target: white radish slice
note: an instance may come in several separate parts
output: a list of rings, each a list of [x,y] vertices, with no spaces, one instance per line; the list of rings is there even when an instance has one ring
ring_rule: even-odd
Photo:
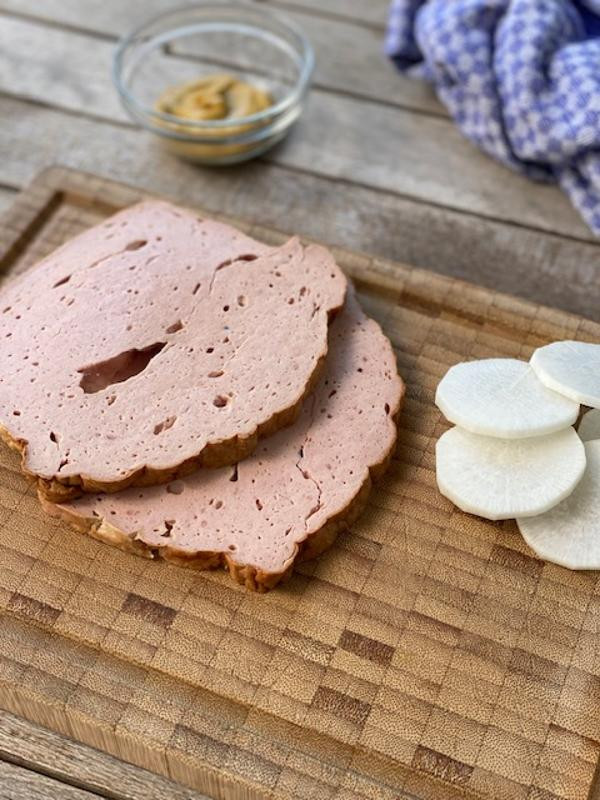
[[[436,404],[448,420],[470,432],[488,436],[512,439],[544,435],[569,427],[576,421],[579,411],[578,404],[548,389],[540,382],[527,362],[514,359],[495,358],[457,364],[448,371],[438,386],[435,400]]]
[[[559,341],[537,349],[533,354],[530,363],[538,377],[547,387],[579,403],[595,408],[600,408],[600,345],[574,341]]]
[[[558,505],[541,516],[524,519],[517,519],[518,526],[526,542],[539,557],[571,569],[600,569],[600,441],[590,441],[585,444],[587,467],[582,479],[570,496]]]
[[[592,409],[583,416],[578,429],[578,433],[581,439],[585,442],[600,439],[600,409]]]
[[[568,428],[548,436],[511,440],[480,436],[456,427],[443,434],[437,442],[436,451],[437,481],[440,492],[464,511],[493,520],[530,516],[543,513],[559,503],[571,493],[583,475],[586,461],[583,444],[573,428]]]

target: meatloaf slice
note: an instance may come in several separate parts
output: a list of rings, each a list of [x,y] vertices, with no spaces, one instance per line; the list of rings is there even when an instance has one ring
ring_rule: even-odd
[[[0,291],[0,435],[23,453],[23,470],[39,479],[41,491],[51,500],[69,499],[84,491],[118,491],[130,485],[150,485],[166,482],[200,467],[237,463],[252,453],[260,436],[269,434],[295,421],[303,399],[315,384],[326,354],[329,318],[343,305],[347,281],[327,249],[313,245],[304,248],[295,237],[280,247],[269,247],[220,222],[204,219],[164,202],[145,202],[121,212],[72,240]]]
[[[69,504],[56,505],[43,501],[46,511],[67,520],[77,528],[123,549],[201,569],[225,565],[236,580],[252,590],[264,591],[276,585],[291,569],[296,558],[312,558],[331,545],[339,531],[351,523],[365,505],[373,478],[385,470],[396,439],[396,419],[404,391],[390,343],[376,323],[366,317],[351,293],[345,307],[330,327],[330,348],[324,373],[294,426],[262,442],[252,457],[232,468],[200,472],[164,486],[129,490],[116,495],[87,495]]]

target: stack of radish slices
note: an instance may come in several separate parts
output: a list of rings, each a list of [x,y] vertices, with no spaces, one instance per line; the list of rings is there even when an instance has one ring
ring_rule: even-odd
[[[563,340],[535,350],[529,363],[514,359],[488,359],[458,364],[449,370],[438,386],[435,403],[454,427],[441,436],[436,446],[437,480],[440,491],[462,510],[492,520],[515,519],[527,543],[540,557],[573,569],[600,569],[600,345]],[[579,416],[580,404],[593,408],[584,415],[577,433],[573,427]]]

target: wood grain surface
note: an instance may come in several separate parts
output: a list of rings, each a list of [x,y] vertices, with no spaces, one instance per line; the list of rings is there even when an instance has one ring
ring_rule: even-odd
[[[284,144],[266,155],[264,161],[295,169],[315,171],[329,178],[349,180],[385,191],[392,191],[424,201],[436,197],[436,203],[455,209],[586,239],[593,237],[565,196],[553,186],[534,183],[491,160],[466,141],[451,121],[373,102],[365,109],[363,100],[314,88],[310,95],[303,116]],[[5,18],[0,27],[0,92],[17,94],[37,103],[50,104],[71,113],[131,126],[111,83],[111,68],[115,42],[94,38],[92,47],[89,35],[16,18]],[[481,180],[483,164],[486,170],[486,181]]]
[[[82,29],[102,30],[101,20],[112,16],[120,26],[121,34],[128,25],[131,29],[142,20],[173,8],[169,0],[131,0],[126,4],[108,2],[111,14],[101,8],[102,4],[101,0],[86,0],[86,14],[82,13],[81,7],[76,0],[44,0],[43,4],[35,4],[30,0],[0,0],[0,9],[19,14],[29,13],[30,15],[58,22],[67,22]],[[344,22],[351,21],[364,25],[368,25],[379,32],[383,32],[389,4],[387,0],[352,0],[261,0],[265,5],[291,13],[295,11],[309,11],[321,19]]]
[[[207,797],[152,773],[138,768],[64,737],[59,737],[49,731],[4,711],[0,711],[0,759],[30,772],[30,785],[35,786],[40,776],[45,776],[63,784],[77,787],[98,796],[113,800],[203,800]],[[2,783],[0,778],[0,798],[7,797],[2,792]]]
[[[439,116],[447,116],[445,110],[429,87],[424,83],[399,76],[393,65],[382,59],[382,30],[340,18],[332,19],[293,7],[286,10],[287,14],[307,35],[315,51],[316,61],[315,84],[318,88],[358,97],[371,102],[378,101]],[[0,0],[0,10],[8,10],[26,17],[25,21],[36,19],[70,27],[85,34],[102,34],[105,41],[113,42],[125,32],[137,26],[142,18],[172,9],[173,5],[167,0],[145,0],[141,3],[106,4],[100,0],[86,0],[86,15],[82,17],[80,0],[47,0],[42,4],[34,0]],[[240,55],[231,58],[231,64],[240,64]],[[19,53],[19,41],[13,43],[13,53]],[[217,57],[220,64],[223,59],[223,53],[219,52]],[[27,25],[18,27],[20,31],[28,31]],[[29,84],[30,78],[23,75],[23,80]],[[63,36],[70,37],[67,30]]]
[[[54,780],[45,776],[36,775],[30,771],[8,763],[0,761],[0,800],[98,800],[98,795],[89,792]]]
[[[138,559],[81,536],[45,518],[12,455],[3,450],[0,478],[0,675],[2,704],[10,711],[217,797],[340,798],[459,797],[581,800],[590,794],[600,743],[600,686],[598,581],[595,573],[572,573],[534,558],[511,523],[489,523],[456,511],[435,489],[433,446],[444,425],[431,401],[435,384],[449,365],[468,356],[505,355],[527,357],[535,346],[554,338],[600,339],[600,325],[393,263],[335,250],[341,265],[356,279],[362,301],[391,336],[408,389],[397,456],[361,520],[319,561],[306,564],[283,588],[263,597],[250,596],[217,573],[195,574]],[[97,178],[52,170],[19,199],[0,230],[5,268],[23,269],[78,230],[139,197],[139,192]],[[281,234],[239,221],[253,236],[279,242]]]

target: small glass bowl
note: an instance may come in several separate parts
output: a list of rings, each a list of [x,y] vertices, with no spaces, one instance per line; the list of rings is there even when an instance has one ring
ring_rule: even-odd
[[[118,46],[113,63],[113,79],[125,108],[133,119],[158,136],[173,153],[198,163],[220,165],[244,161],[263,153],[283,138],[301,113],[305,96],[309,87],[314,65],[313,49],[305,36],[283,15],[262,7],[235,0],[208,0],[193,6],[171,11],[152,19],[123,39]],[[231,75],[268,92],[273,102],[272,106],[251,115],[226,119],[191,121],[156,109],[157,100],[166,89],[217,73]]]

